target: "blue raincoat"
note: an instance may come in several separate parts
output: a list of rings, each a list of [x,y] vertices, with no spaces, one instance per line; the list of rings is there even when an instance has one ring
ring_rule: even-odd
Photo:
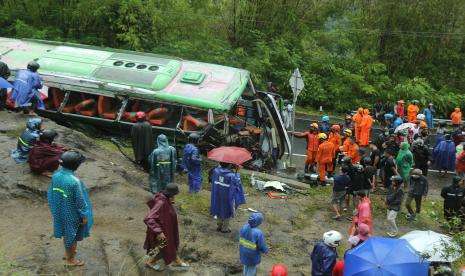
[[[435,111],[427,107],[428,108],[425,108],[424,112],[423,112],[425,116],[425,121],[427,124],[429,129],[434,127],[433,117],[434,118]]]
[[[32,99],[34,96],[37,100],[39,109],[44,109],[45,107],[38,90],[42,88],[39,74],[37,72],[33,72],[29,70],[20,70],[16,72],[15,79],[13,83],[13,89],[11,93],[10,99],[15,102],[17,107],[29,106]]]
[[[35,143],[40,136],[40,129],[42,122],[42,118],[32,118],[27,121],[26,128],[22,134],[18,139],[17,148],[12,150],[11,151],[11,157],[18,163],[23,163],[28,162],[29,153]]]
[[[186,144],[184,151],[183,157],[182,159],[184,168],[188,169],[188,176],[189,192],[198,192],[200,191],[203,178],[202,177],[202,167],[201,158],[197,146],[193,144]]]
[[[218,167],[213,170],[211,178],[212,185],[211,186],[211,201],[210,212],[212,216],[217,216],[220,218],[225,219],[233,217],[235,209],[241,204],[245,204],[245,200],[240,175],[228,169]]]
[[[434,148],[433,153],[433,157],[434,161],[433,166],[435,169],[453,171],[455,170],[456,155],[456,151],[454,142],[451,140],[445,140],[441,142]]]
[[[331,131],[331,127],[329,123],[327,122],[321,122],[319,126],[319,131],[320,133],[324,133],[328,135]]]
[[[403,121],[401,117],[399,117],[393,122],[392,127],[394,129],[396,129],[399,125],[403,124]]]
[[[158,147],[151,153],[149,157],[150,169],[149,180],[150,190],[153,194],[164,190],[168,183],[174,182],[175,173],[176,169],[176,159],[177,161],[176,151],[173,146],[169,146],[167,137],[163,134],[160,134],[157,138],[157,143]]]
[[[332,271],[335,265],[337,256],[335,250],[327,245],[322,241],[318,241],[318,242],[313,249],[311,256],[312,266],[312,276],[332,276]]]
[[[249,216],[248,223],[241,228],[239,236],[239,240],[240,246],[239,245],[240,258],[241,264],[248,266],[254,266],[258,265],[261,261],[261,253],[268,253],[268,249],[264,235],[258,227],[263,221],[263,215],[260,213],[254,213]]]
[[[48,202],[52,215],[54,223],[54,237],[59,238],[64,237],[65,248],[70,248],[75,241],[79,241],[89,236],[89,232],[93,224],[93,214],[90,199],[86,188],[82,181],[74,175],[74,172],[68,169],[62,168],[53,174],[50,186],[48,190]],[[82,225],[81,223],[84,218],[87,219],[87,225]]]

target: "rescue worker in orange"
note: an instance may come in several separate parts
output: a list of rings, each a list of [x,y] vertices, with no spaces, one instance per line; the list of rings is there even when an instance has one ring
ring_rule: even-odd
[[[417,100],[413,100],[409,106],[408,106],[407,110],[407,114],[408,120],[410,123],[414,123],[416,119],[416,117],[419,111],[418,102]]]
[[[310,126],[310,130],[303,133],[297,134],[293,134],[297,137],[303,137],[307,138],[307,158],[305,164],[305,169],[304,169],[306,173],[310,171],[315,171],[314,166],[316,163],[315,159],[318,151],[319,142],[318,141],[318,124],[313,122]]]
[[[456,107],[454,111],[454,112],[451,113],[451,120],[452,126],[456,127],[460,127],[462,123],[462,115],[461,111],[459,107]]]
[[[360,138],[361,130],[360,126],[362,122],[363,118],[363,108],[359,107],[357,112],[353,117],[355,133],[355,140],[358,142]]]
[[[347,152],[349,148],[350,144],[350,139],[352,136],[352,131],[350,129],[346,129],[343,131],[344,137],[344,141],[342,145],[342,146],[339,147],[339,150],[342,152]]]
[[[347,147],[345,147],[343,146],[345,153],[346,151],[346,156],[347,156],[351,157],[352,161],[352,165],[353,164],[359,163],[360,159],[359,147],[355,141],[354,137],[351,137],[347,140],[349,140]],[[346,144],[345,141],[344,144]]]
[[[335,155],[333,159],[333,167],[334,169],[336,165],[336,161],[339,151],[340,153],[340,148],[342,145],[342,138],[340,134],[339,135],[340,127],[339,125],[334,125],[331,127],[331,131],[328,137],[328,141],[332,143],[333,143],[335,150]]]
[[[327,140],[328,138],[325,133],[318,133],[318,139],[320,143],[316,157],[316,162],[318,163],[318,167],[320,179],[320,183],[324,183],[326,179],[326,170],[330,175],[333,171],[333,159],[335,156],[335,148],[333,143]]]
[[[346,137],[343,144],[340,148],[341,152],[344,152],[346,156],[350,156],[352,160],[352,164],[357,164],[360,160],[359,148],[355,141],[355,138],[350,136],[352,136],[352,132],[350,130],[346,129],[345,131],[344,129],[344,134]]]
[[[364,108],[363,113],[362,121],[360,125],[360,138],[359,142],[361,146],[366,147],[369,145],[370,135],[371,128],[373,124],[373,119],[369,114],[369,110]]]

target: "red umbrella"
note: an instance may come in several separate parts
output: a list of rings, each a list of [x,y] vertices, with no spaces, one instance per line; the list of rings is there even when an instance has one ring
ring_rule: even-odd
[[[252,159],[251,153],[244,148],[231,146],[225,146],[217,148],[210,150],[207,155],[208,159],[220,162],[228,163],[232,164],[239,165],[247,161]]]

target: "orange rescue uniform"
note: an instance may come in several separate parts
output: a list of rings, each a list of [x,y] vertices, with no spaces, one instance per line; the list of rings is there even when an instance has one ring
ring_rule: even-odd
[[[455,108],[455,111],[451,113],[451,120],[452,125],[461,125],[462,123],[462,114],[460,108]]]
[[[364,109],[364,113],[362,119],[362,121],[360,125],[360,145],[363,146],[367,146],[369,145],[371,126],[372,128],[373,121],[372,117],[369,115],[369,111],[368,109]]]
[[[325,175],[326,169],[329,173],[333,171],[333,159],[335,156],[335,148],[333,143],[328,141],[325,141],[319,145],[318,150],[316,157],[316,161],[318,164],[318,168],[320,176],[320,181],[325,181]]]
[[[353,117],[355,133],[355,140],[358,142],[360,138],[361,130],[360,126],[362,122],[363,116],[363,108],[359,108],[357,112]]]
[[[409,121],[411,123],[415,122],[417,114],[418,114],[419,110],[419,109],[418,105],[410,104],[407,109],[408,122]]]
[[[305,169],[309,166],[313,166],[314,165],[316,161],[315,160],[318,150],[319,143],[318,138],[318,133],[313,134],[307,131],[301,134],[295,134],[296,137],[305,137],[307,140],[307,158],[305,164]]]

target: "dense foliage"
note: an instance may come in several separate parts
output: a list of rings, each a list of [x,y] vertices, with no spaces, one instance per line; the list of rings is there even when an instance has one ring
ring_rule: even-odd
[[[360,105],[371,106],[375,100],[419,99],[423,105],[432,100],[441,113],[448,114],[455,105],[461,106],[465,99],[465,0],[295,0],[98,0],[5,0],[1,2],[0,36],[57,40],[160,53],[178,56],[183,58],[216,63],[245,68],[251,71],[257,87],[264,89],[267,81],[272,81],[287,98],[291,95],[288,80],[294,68],[300,68],[307,87],[297,102],[303,106],[322,106],[326,109],[345,111]]]

